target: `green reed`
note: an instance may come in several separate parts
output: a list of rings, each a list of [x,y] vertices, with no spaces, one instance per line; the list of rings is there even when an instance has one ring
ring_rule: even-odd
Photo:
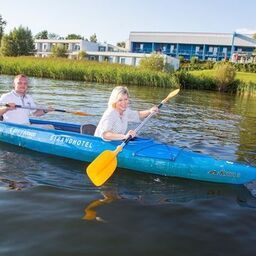
[[[141,68],[125,65],[117,64],[113,64],[106,62],[102,62],[79,60],[72,60],[60,58],[47,58],[25,57],[0,57],[0,73],[3,74],[14,75],[23,73],[29,76],[35,77],[56,79],[81,81],[101,83],[122,84],[127,85],[131,84],[136,85],[142,85],[162,87],[178,87],[177,79],[174,76],[164,72],[156,72],[140,69]]]

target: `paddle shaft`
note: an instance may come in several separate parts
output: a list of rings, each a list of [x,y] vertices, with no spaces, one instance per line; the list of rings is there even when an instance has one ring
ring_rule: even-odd
[[[27,107],[19,105],[15,105],[16,108],[20,108],[32,110],[37,110],[48,111],[48,109],[47,108],[43,108],[31,107]],[[59,109],[55,109],[52,111],[63,112],[67,112],[69,111]],[[8,103],[7,105],[6,103],[5,106],[9,107]]]
[[[151,112],[140,124],[134,131],[137,133],[146,123],[155,113],[156,112]],[[131,134],[124,142],[121,142],[123,143],[119,146],[121,150],[122,150],[122,149],[132,138]],[[162,106],[167,100],[165,99],[157,106],[158,108],[159,110]]]
[[[45,112],[46,114],[49,111],[55,111],[65,113],[70,113],[75,115],[84,116],[92,116],[94,115],[84,112],[75,112],[59,109],[51,109],[36,107],[27,107],[19,105],[15,105],[15,107],[20,108],[32,110],[41,110]],[[8,103],[7,105],[6,103],[5,106],[9,107]]]

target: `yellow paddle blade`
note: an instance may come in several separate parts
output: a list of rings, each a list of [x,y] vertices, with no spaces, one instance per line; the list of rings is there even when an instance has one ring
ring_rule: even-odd
[[[88,166],[86,170],[87,174],[92,182],[95,186],[100,186],[108,180],[115,170],[117,165],[117,161],[116,157],[117,153],[118,152],[114,151],[107,150],[102,153]]]
[[[84,112],[68,112],[74,114],[74,115],[85,116],[92,116],[94,115]]]
[[[179,93],[180,89],[177,89],[175,90],[170,93],[169,94],[161,103],[164,104],[165,103],[171,98],[175,96]]]

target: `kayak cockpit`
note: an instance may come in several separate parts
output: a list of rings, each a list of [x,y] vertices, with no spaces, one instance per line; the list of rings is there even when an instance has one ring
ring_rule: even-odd
[[[66,123],[51,121],[47,120],[31,119],[30,120],[31,124],[42,125],[52,125],[56,131],[57,130],[72,132],[79,133],[83,134],[94,135],[94,134],[96,127],[95,125],[91,124],[86,124],[82,125],[78,124]]]

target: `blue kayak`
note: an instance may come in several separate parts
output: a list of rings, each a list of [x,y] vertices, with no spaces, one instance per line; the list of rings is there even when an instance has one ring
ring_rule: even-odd
[[[244,184],[256,180],[256,167],[224,160],[218,160],[212,157],[155,141],[151,139],[137,138],[128,143],[121,153],[118,154],[118,167],[136,171],[166,176],[177,177],[211,182],[235,184]],[[87,134],[80,134],[80,125],[76,124],[31,119],[32,123],[40,125],[53,125],[55,129],[49,129],[31,126],[22,125],[4,122],[0,122],[0,141],[40,152],[87,162],[91,162],[101,153],[106,150],[115,150],[118,145],[120,145],[120,141],[107,142],[97,137]]]

